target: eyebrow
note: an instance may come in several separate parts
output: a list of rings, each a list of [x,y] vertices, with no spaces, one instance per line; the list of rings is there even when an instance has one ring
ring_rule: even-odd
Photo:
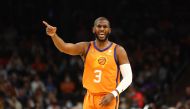
[[[96,20],[94,23],[94,26],[99,24],[97,23],[100,21],[107,21],[108,25],[109,28],[110,26],[110,22],[108,20],[104,19],[98,19],[100,20]]]
[[[104,24],[96,23],[95,27],[96,26],[103,26],[110,27],[109,22],[108,24]]]

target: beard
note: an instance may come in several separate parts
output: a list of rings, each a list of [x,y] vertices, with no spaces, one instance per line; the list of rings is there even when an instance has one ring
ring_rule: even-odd
[[[97,34],[94,34],[97,40],[101,42],[103,42],[107,40],[110,34],[107,34],[104,39],[100,39]]]

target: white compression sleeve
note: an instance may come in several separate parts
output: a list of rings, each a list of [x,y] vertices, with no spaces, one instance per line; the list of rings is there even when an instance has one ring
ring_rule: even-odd
[[[132,82],[132,72],[130,64],[123,64],[121,65],[120,66],[120,70],[123,78],[117,87],[116,90],[118,90],[119,94],[129,87],[129,86]]]

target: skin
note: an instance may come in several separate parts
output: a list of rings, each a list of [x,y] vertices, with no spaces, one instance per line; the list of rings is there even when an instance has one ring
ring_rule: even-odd
[[[58,50],[64,53],[72,55],[80,55],[83,60],[84,60],[86,56],[85,52],[86,53],[88,46],[89,42],[80,42],[75,44],[71,43],[67,43],[60,38],[56,33],[57,29],[56,27],[52,26],[45,21],[43,21],[43,23],[46,27],[46,34],[51,37],[54,43]],[[97,46],[99,49],[103,49],[110,45],[111,42],[108,39],[108,37],[111,32],[111,30],[110,25],[108,20],[104,19],[98,19],[100,20],[95,21],[94,25],[92,29],[92,31],[96,37],[95,41]],[[119,65],[129,63],[126,51],[125,50],[122,46],[117,46],[116,51],[117,58],[119,63]],[[109,93],[103,97],[99,104],[99,105],[104,106],[109,104],[114,98],[114,97],[112,93]]]

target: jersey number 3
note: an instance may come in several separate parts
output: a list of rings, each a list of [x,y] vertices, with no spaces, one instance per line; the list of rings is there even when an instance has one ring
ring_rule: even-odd
[[[102,74],[102,71],[100,70],[95,70],[94,73],[95,73],[95,77],[94,82],[96,83],[100,83]]]

